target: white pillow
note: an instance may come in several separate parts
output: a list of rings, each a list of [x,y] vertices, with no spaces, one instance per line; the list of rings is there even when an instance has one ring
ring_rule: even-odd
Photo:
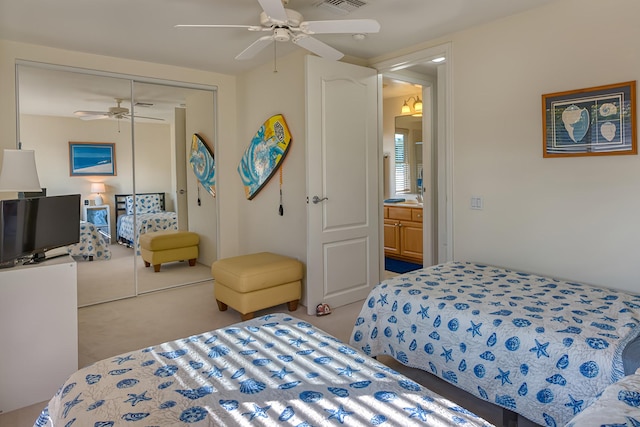
[[[136,212],[137,214],[162,212],[160,202],[160,198],[159,194],[152,194],[148,195],[136,195]],[[133,209],[133,196],[127,196],[125,200],[126,215],[132,215],[134,210]]]
[[[608,386],[602,393],[595,402],[578,414],[566,424],[566,427],[598,427],[606,425],[625,426],[629,426],[640,425],[640,368],[635,373],[624,377],[617,382]]]

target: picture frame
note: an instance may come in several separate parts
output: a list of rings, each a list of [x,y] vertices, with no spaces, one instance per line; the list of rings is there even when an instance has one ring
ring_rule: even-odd
[[[115,143],[69,142],[70,176],[116,176],[116,168]]]
[[[562,157],[616,155],[638,155],[636,129],[636,81],[619,83],[542,95],[543,151],[543,157]]]

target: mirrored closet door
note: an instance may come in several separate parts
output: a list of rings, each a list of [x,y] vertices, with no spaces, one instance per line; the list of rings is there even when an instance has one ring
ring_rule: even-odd
[[[23,148],[35,150],[39,177],[47,196],[78,193],[82,195],[81,241],[71,252],[78,263],[78,306],[84,306],[134,296],[142,293],[211,279],[208,260],[190,267],[184,261],[162,265],[160,272],[145,267],[137,246],[140,233],[155,230],[141,213],[135,211],[133,203],[125,204],[144,193],[156,193],[163,203],[157,209],[174,216],[168,227],[189,230],[189,212],[189,198],[197,196],[197,182],[189,176],[189,156],[191,139],[187,125],[189,115],[188,100],[198,95],[212,101],[198,106],[197,119],[190,120],[196,131],[213,134],[215,90],[168,84],[142,82],[123,76],[40,64],[22,63],[17,66],[18,84],[19,139]],[[90,165],[83,165],[80,153],[101,153],[105,147],[112,150],[112,157]],[[129,225],[128,235],[122,223],[127,213],[136,217]],[[217,224],[210,222],[207,232],[215,235]],[[216,212],[215,201],[210,209]]]

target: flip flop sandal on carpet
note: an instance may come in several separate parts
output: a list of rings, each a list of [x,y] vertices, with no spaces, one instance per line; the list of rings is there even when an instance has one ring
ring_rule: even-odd
[[[320,303],[316,308],[316,315],[318,316],[322,316],[327,315],[331,313],[331,309],[329,305],[328,304],[324,304]]]

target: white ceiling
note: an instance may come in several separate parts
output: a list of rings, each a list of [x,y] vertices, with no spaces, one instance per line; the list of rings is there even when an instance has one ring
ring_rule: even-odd
[[[261,8],[258,0],[0,0],[0,38],[71,50],[232,74],[240,73],[273,60],[273,49],[267,48],[250,61],[235,61],[235,56],[264,34],[237,28],[196,29],[174,28],[175,24],[227,24],[258,25]],[[290,0],[287,7],[301,13],[305,20],[357,19],[364,18],[376,19],[381,25],[381,31],[359,42],[347,34],[315,35],[319,39],[350,56],[370,59],[460,30],[548,3],[554,0],[361,0],[365,5],[345,15],[317,5],[324,0]],[[300,48],[289,42],[276,44],[279,56]]]
[[[173,28],[177,24],[227,24],[258,25],[261,6],[256,0],[0,0],[0,39],[29,43],[76,51],[173,65],[230,74],[242,73],[254,67],[274,60],[274,49],[269,47],[248,61],[234,60],[235,56],[265,33],[248,32],[245,28]],[[327,0],[290,0],[286,7],[300,12],[306,20],[322,20],[372,18],[380,23],[381,31],[359,41],[347,34],[313,36],[350,56],[365,59],[375,58],[456,31],[487,22],[548,3],[553,0],[358,0],[365,5],[344,15],[318,5]],[[72,116],[75,110],[104,111],[115,104],[115,98],[131,99],[130,85],[114,79],[31,69],[20,72],[20,112],[30,114]],[[169,118],[184,99],[187,90],[149,85],[136,87],[136,100],[155,104],[147,110],[137,108],[134,114]],[[302,49],[289,42],[275,44],[277,57]],[[385,96],[401,96],[406,86],[399,86],[397,95],[391,93],[395,86],[385,79]],[[426,72],[424,67],[414,67],[411,71]],[[338,3],[352,0],[330,0]],[[132,108],[126,101],[123,107]]]

